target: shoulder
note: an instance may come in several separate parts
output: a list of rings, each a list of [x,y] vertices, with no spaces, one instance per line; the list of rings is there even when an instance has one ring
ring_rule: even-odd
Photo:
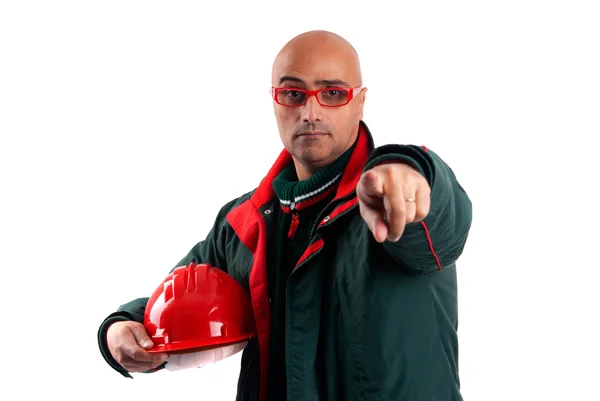
[[[249,200],[256,190],[256,188],[243,194],[230,200],[222,206],[219,212],[219,217],[224,217],[233,210],[245,202]]]

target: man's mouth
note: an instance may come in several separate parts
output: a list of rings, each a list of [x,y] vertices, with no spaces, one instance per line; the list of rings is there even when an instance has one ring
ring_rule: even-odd
[[[298,134],[298,137],[307,136],[318,136],[327,135],[327,132],[321,131],[303,131]]]

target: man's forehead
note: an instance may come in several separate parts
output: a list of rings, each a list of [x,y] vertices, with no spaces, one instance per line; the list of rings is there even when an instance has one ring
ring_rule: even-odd
[[[341,85],[346,84],[357,85],[361,84],[360,73],[357,63],[335,54],[313,54],[300,55],[296,54],[281,54],[275,62],[273,66],[273,73],[272,77],[273,85],[278,85],[286,81],[294,81],[305,85],[324,86],[328,86],[337,84]]]

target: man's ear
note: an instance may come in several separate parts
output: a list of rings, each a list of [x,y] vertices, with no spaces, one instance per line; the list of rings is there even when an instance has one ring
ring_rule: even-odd
[[[362,89],[359,95],[360,97],[359,116],[359,120],[363,120],[363,111],[366,93],[367,92],[367,88],[366,87]]]

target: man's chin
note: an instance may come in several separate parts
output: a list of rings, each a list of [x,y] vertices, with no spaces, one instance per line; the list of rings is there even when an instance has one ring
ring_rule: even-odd
[[[331,154],[322,151],[322,148],[318,151],[311,152],[310,150],[306,149],[298,155],[300,160],[306,167],[310,167],[312,169],[320,169],[327,166],[335,160]]]

